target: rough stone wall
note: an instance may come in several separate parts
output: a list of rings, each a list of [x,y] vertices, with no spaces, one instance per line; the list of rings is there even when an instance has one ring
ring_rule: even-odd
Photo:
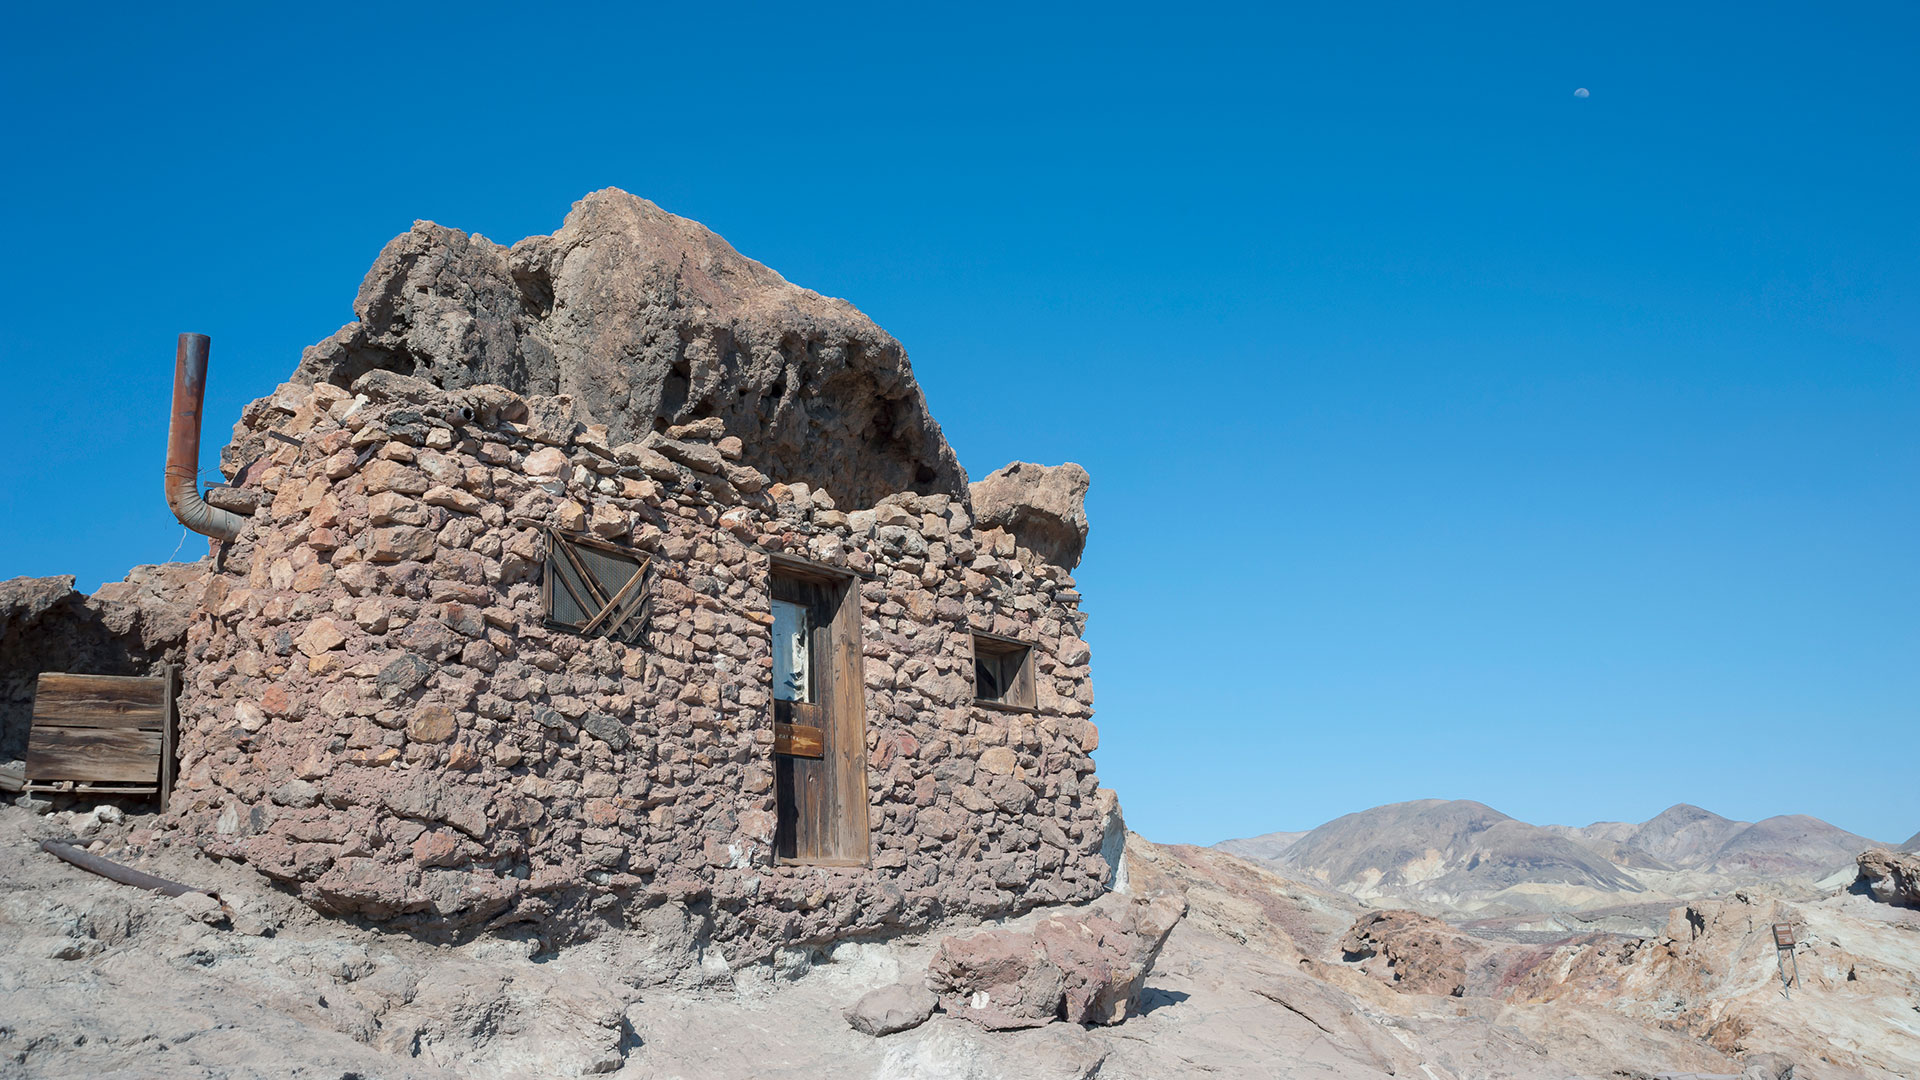
[[[573,424],[569,404],[480,386],[453,396],[422,381],[373,371],[348,390],[291,384],[249,408],[235,436],[240,456],[264,451],[236,480],[261,506],[208,592],[205,614],[190,632],[182,711],[182,762],[170,820],[217,855],[243,859],[327,911],[363,916],[430,935],[533,922],[554,939],[576,938],[669,905],[736,963],[797,945],[1097,896],[1110,870],[1100,851],[1114,799],[1096,786],[1088,647],[1073,579],[999,529],[976,529],[963,499],[902,493],[852,511],[802,484],[769,484],[716,419],[610,447],[603,427]],[[860,575],[872,865],[858,869],[776,865],[768,552],[783,552]],[[543,629],[539,584],[548,526],[590,532],[655,554],[651,622],[635,647]],[[1036,711],[995,711],[972,703],[971,631],[1035,641]]]

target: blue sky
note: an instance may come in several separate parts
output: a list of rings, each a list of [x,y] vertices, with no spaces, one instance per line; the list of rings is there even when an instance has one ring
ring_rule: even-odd
[[[1298,827],[1386,801],[1465,796],[1538,823],[1644,818],[1679,800],[1743,818],[1804,811],[1886,841],[1920,830],[1920,626],[1920,211],[1920,130],[1911,83],[1920,8],[1867,5],[1484,5],[1467,14],[1421,6],[852,8],[514,5],[21,9],[0,44],[9,254],[0,264],[0,361],[14,389],[13,439],[0,465],[0,575],[77,573],[84,588],[172,554],[182,537],[159,498],[172,339],[182,329],[213,335],[208,467],[223,424],[292,371],[301,349],[349,321],[355,287],[383,243],[421,217],[507,241],[553,230],[583,192],[617,185],[705,223],[794,282],[851,300],[907,344],[936,416],[975,477],[1016,458],[1089,467],[1093,534],[1083,569],[1103,736],[1098,767],[1148,837],[1190,843]]]

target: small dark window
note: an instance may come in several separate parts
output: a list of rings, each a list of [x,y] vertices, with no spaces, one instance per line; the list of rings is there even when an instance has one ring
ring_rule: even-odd
[[[974,635],[973,642],[977,703],[1030,710],[1035,707],[1034,685],[1031,647],[1026,643],[983,635]]]
[[[614,545],[588,535],[549,530],[549,546],[542,586],[547,626],[587,636],[605,636],[629,644],[637,642],[645,626],[648,613],[648,596],[645,585],[650,558],[646,553]]]

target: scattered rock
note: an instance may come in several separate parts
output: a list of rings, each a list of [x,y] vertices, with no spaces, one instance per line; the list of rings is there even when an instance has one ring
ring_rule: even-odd
[[[296,640],[297,647],[310,657],[339,647],[346,641],[346,636],[330,618],[323,617],[313,621]]]
[[[220,901],[204,892],[188,891],[181,894],[172,900],[176,906],[199,921],[211,925],[218,925],[226,921],[226,915]]]
[[[600,713],[591,713],[583,721],[581,726],[584,730],[608,743],[616,751],[625,749],[630,742],[625,725],[612,716]]]
[[[1460,996],[1467,992],[1468,972],[1489,950],[1438,919],[1405,910],[1385,910],[1367,914],[1356,921],[1338,946],[1347,962],[1361,964],[1361,970],[1385,982],[1400,992]]]
[[[937,997],[922,984],[896,983],[869,992],[847,1009],[844,1015],[851,1026],[865,1034],[878,1037],[913,1028],[926,1021],[931,1015],[937,1003]]]
[[[431,676],[434,668],[424,659],[409,652],[396,657],[381,668],[376,677],[376,686],[383,696],[407,692],[419,686]]]
[[[422,743],[443,743],[452,738],[457,730],[457,722],[452,710],[443,705],[423,706],[415,712],[407,727],[409,738]]]
[[[559,474],[568,466],[565,452],[555,447],[548,446],[527,455],[523,465],[525,472],[532,476],[554,476]]]

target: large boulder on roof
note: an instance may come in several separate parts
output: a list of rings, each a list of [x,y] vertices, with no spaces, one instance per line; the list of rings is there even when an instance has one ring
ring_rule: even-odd
[[[1083,466],[1070,462],[1051,467],[1027,462],[1015,462],[970,485],[971,501],[979,528],[1003,528],[1013,534],[1019,543],[1041,558],[1069,570],[1078,566],[1089,530],[1084,502],[1091,480]]]
[[[902,345],[850,304],[791,284],[771,269],[738,253],[714,231],[611,187],[579,200],[558,232],[506,246],[423,220],[387,245],[364,280],[355,303],[357,320],[306,351],[294,379],[348,387],[366,371],[387,370],[421,378],[449,390],[496,383],[523,395],[570,395],[582,423],[605,424],[614,444],[641,439],[652,432],[712,416],[745,444],[745,461],[777,480],[825,488],[845,505],[871,505],[900,490],[965,496],[966,476],[928,409]]]

